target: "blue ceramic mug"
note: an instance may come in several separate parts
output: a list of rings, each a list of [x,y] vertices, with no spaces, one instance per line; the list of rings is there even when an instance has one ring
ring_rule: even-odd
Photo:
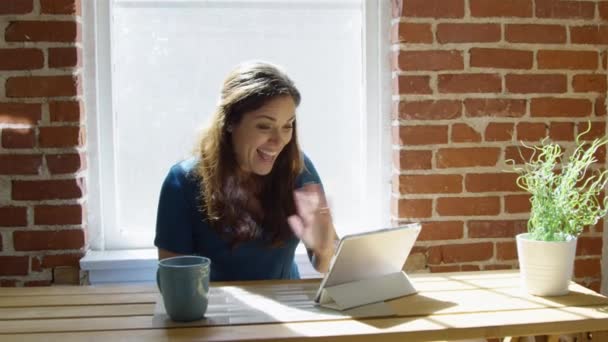
[[[209,258],[197,256],[178,256],[165,259],[159,261],[157,273],[157,284],[162,296],[164,305],[167,313],[172,320],[181,322],[197,320],[203,318],[208,306],[209,278],[211,261]]]

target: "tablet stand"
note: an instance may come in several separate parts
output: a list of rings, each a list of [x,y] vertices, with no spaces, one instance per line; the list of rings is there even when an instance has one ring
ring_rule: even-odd
[[[319,302],[321,306],[333,309],[344,310],[363,305],[387,300],[417,293],[405,272],[401,271],[374,278],[367,279],[326,287],[322,290]]]

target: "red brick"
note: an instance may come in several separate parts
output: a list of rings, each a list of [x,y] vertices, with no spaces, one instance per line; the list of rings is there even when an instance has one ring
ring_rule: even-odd
[[[505,38],[507,42],[520,43],[552,44],[558,44],[567,42],[566,26],[558,25],[528,24],[505,24]]]
[[[595,12],[595,2],[585,1],[580,1],[572,0],[574,1],[558,0],[535,0],[536,8],[536,16],[540,18],[574,18],[593,19]]]
[[[48,66],[51,68],[77,67],[81,65],[82,58],[80,49],[75,47],[64,47],[60,48],[48,48]]]
[[[600,147],[594,155],[594,156],[596,159],[598,164],[604,164],[606,161],[607,152],[607,148],[605,144],[604,146]]]
[[[27,226],[27,207],[9,206],[0,206],[0,227],[8,227]]]
[[[86,156],[83,154],[72,153],[68,154],[48,154],[45,156],[48,170],[52,174],[58,174],[75,173],[86,169]]]
[[[410,70],[414,71],[419,70],[435,71],[444,70],[460,70],[464,69],[464,62],[462,52],[455,50],[433,50],[429,51],[399,51],[397,58],[398,58],[398,68],[405,71]]]
[[[86,191],[83,179],[68,179],[64,180],[12,180],[12,200],[34,200],[57,199],[74,199],[81,198]]]
[[[448,141],[448,126],[442,125],[432,126],[422,125],[420,126],[401,126],[394,128],[393,136],[395,139],[394,143],[400,145],[427,145],[447,143]]]
[[[470,48],[470,63],[471,67],[501,68],[512,69],[531,69],[533,64],[533,51],[493,48]]]
[[[587,281],[587,284],[581,284],[584,286],[593,291],[597,293],[601,293],[601,281],[599,280],[590,280],[592,281]]]
[[[459,221],[436,221],[434,222],[423,222],[421,231],[418,237],[418,241],[439,240],[447,240],[462,239],[463,235],[463,222]]]
[[[595,92],[599,93],[604,94],[608,91],[607,80],[607,74],[586,74],[584,75],[580,74],[578,75],[574,75],[572,83],[573,88],[575,92]]]
[[[491,116],[498,117],[522,117],[526,112],[526,100],[522,99],[466,99],[464,102],[466,116],[471,117]]]
[[[33,154],[0,154],[0,175],[35,175],[39,173],[39,170],[42,165],[42,159],[41,155]]]
[[[608,103],[606,100],[606,97],[599,97],[595,100],[594,111],[596,116],[606,116],[607,113]]]
[[[551,50],[539,50],[537,54],[538,68],[541,69],[590,69],[594,70],[598,68],[598,53],[594,51],[573,51]]]
[[[532,117],[583,117],[590,116],[592,108],[592,103],[586,99],[564,98],[551,98],[546,97],[542,98],[535,98],[531,100],[530,113]]]
[[[464,0],[408,0],[401,3],[402,7],[401,16],[408,17],[421,17],[444,18],[462,18],[464,15]]]
[[[493,265],[484,265],[483,269],[486,270],[506,270],[513,269],[513,266],[511,265],[491,264]]]
[[[72,229],[70,230],[65,230],[51,231],[47,230],[43,231],[17,231],[13,232],[14,244],[15,251],[57,250],[72,249],[80,249],[84,247],[85,243],[85,237],[83,229]]]
[[[398,103],[398,107],[399,119],[406,120],[443,120],[459,118],[462,114],[462,103],[458,100],[430,100],[414,101],[403,100]]]
[[[395,215],[401,218],[427,218],[431,216],[432,212],[432,199],[393,199],[391,203],[393,215]]]
[[[79,24],[74,21],[12,21],[5,30],[5,40],[8,42],[25,42],[29,41],[38,42],[73,42],[80,41],[80,29]]]
[[[585,44],[604,45],[608,44],[608,25],[589,25],[585,26],[578,26],[570,27],[570,31],[571,41],[574,44]]]
[[[480,271],[481,270],[479,265],[461,265],[461,270],[464,272]],[[493,341],[488,341],[491,342]]]
[[[517,258],[517,254],[516,243],[514,242],[496,242],[496,259],[499,260],[516,260]]]
[[[585,133],[581,138],[581,140],[591,140],[606,137],[606,122],[585,122],[583,123],[578,123],[576,127],[577,127],[577,135],[581,134],[589,130],[589,132]],[[591,125],[591,129],[589,129],[589,125]]]
[[[0,287],[17,287],[18,283],[18,281],[14,279],[1,279],[0,282]]]
[[[470,0],[470,6],[471,16],[476,17],[532,17],[532,0],[512,0],[508,1],[500,0]]]
[[[547,132],[548,126],[544,123],[534,123],[520,122],[516,124],[517,140],[524,141],[537,141],[542,139],[547,136]]]
[[[600,258],[594,258],[592,259],[576,259],[574,267],[574,276],[578,278],[581,277],[601,277],[601,269]]]
[[[399,170],[427,170],[432,168],[432,151],[424,150],[399,150],[394,152],[394,156],[395,158],[394,163],[395,167]]]
[[[24,287],[44,287],[49,286],[52,284],[51,280],[34,280],[30,281],[25,281],[23,284]]]
[[[440,148],[437,153],[436,158],[436,164],[438,168],[472,167],[475,166],[495,166],[498,160],[500,153],[500,148],[488,147],[471,147],[469,148]]]
[[[16,48],[12,49],[0,49],[0,70],[22,70],[39,69],[44,66],[44,57],[42,52],[40,49],[32,48]]]
[[[25,256],[0,256],[0,264],[3,267],[0,267],[0,276],[12,276],[27,275],[29,271],[29,257]]]
[[[393,89],[395,94],[431,94],[432,92],[429,84],[430,80],[430,76],[398,76],[395,80]]]
[[[34,147],[35,141],[35,133],[34,129],[16,128],[18,129],[6,128],[0,128],[1,142],[1,146],[8,149],[29,148]]]
[[[598,9],[600,14],[600,18],[601,18],[604,20],[608,20],[608,1],[602,1],[598,3]]]
[[[485,141],[511,141],[514,133],[514,123],[496,123],[492,122],[487,125],[485,132]]]
[[[458,193],[462,192],[462,175],[439,175],[433,174],[431,175],[404,175],[396,176],[393,182],[393,191],[402,194],[419,194],[442,193]]]
[[[505,199],[505,213],[527,213],[531,211],[531,206],[530,199],[531,195],[527,194],[521,195],[506,195],[504,201]]]
[[[433,43],[433,35],[431,29],[431,25],[427,23],[410,23],[400,22],[393,25],[392,38],[392,42],[415,43]]]
[[[501,173],[473,173],[465,175],[465,187],[466,191],[475,193],[478,192],[490,192],[505,191],[509,192],[514,191],[521,191],[521,190],[516,183],[517,174],[513,173],[499,172]]]
[[[83,256],[84,258],[84,253],[78,253],[74,254],[65,254],[47,255],[43,256],[41,266],[44,268],[52,268],[60,266],[68,266],[80,268],[79,261]]]
[[[549,136],[551,140],[556,141],[570,141],[574,140],[574,123],[570,122],[551,122],[549,129]]]
[[[454,197],[438,198],[436,204],[436,211],[441,216],[467,216],[490,215],[498,215],[500,212],[500,198],[495,196],[488,197]]]
[[[37,123],[41,118],[41,105],[34,103],[23,103],[5,102],[0,104],[0,123],[11,124],[20,124],[33,125]]]
[[[455,244],[436,246],[431,247],[428,249],[433,250],[437,249],[440,251],[434,253],[439,255],[439,260],[435,259],[433,263],[435,264],[444,263],[456,263],[478,261],[484,261],[493,258],[494,250],[492,242],[481,242],[479,243]]]
[[[45,14],[72,14],[77,16],[81,15],[81,0],[40,0],[41,12]]]
[[[32,12],[33,8],[33,0],[2,0],[0,3],[0,15],[13,14],[26,14]]]
[[[593,227],[595,231],[596,232],[600,232],[600,233],[604,231],[604,221],[603,219],[599,219],[595,226]]]
[[[35,143],[35,131],[32,129],[15,129],[3,128],[2,131],[2,147],[7,148],[30,148],[34,147]]]
[[[508,146],[505,150],[505,160],[513,160],[517,164],[521,164],[525,161],[529,161],[531,159],[533,152],[531,149],[523,147],[517,146]]]
[[[511,93],[565,93],[567,90],[567,76],[562,74],[507,74],[505,78],[507,91]]]
[[[467,223],[468,235],[469,238],[509,238],[507,237],[515,238],[516,235],[527,232],[527,220],[474,220]]]
[[[85,141],[85,134],[83,126],[54,126],[50,127],[39,127],[39,145],[44,148],[53,147],[69,147],[82,146]]]
[[[494,93],[502,91],[502,81],[500,75],[496,74],[440,74],[438,77],[438,89],[440,93]]]
[[[34,224],[39,225],[58,225],[83,224],[83,207],[80,205],[38,205],[34,207]]]
[[[444,265],[438,266],[428,265],[429,269],[431,273],[439,273],[454,272],[458,272],[462,271],[461,266],[459,265]]]
[[[501,28],[499,24],[453,23],[439,23],[436,28],[437,40],[440,43],[454,43],[477,42],[498,42],[501,38]]]
[[[49,103],[50,118],[52,122],[79,122],[84,120],[84,111],[83,107],[82,102],[78,101],[59,101]]]
[[[62,76],[34,76],[10,77],[6,82],[6,92],[8,97],[41,97],[64,96],[75,96],[80,94],[81,92],[80,82],[78,76],[72,75],[66,75]]]
[[[481,142],[481,134],[472,127],[466,124],[462,123],[457,123],[452,125],[451,140],[453,142]]]
[[[577,242],[576,255],[581,256],[602,256],[602,246],[603,244],[602,237],[594,237],[582,236],[577,238]]]

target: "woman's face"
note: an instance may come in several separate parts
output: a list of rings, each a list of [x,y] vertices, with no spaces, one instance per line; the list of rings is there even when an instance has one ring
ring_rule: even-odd
[[[243,171],[266,176],[271,170],[279,154],[292,138],[296,106],[291,96],[274,97],[257,110],[244,113],[239,123],[232,127],[232,141],[237,162]]]

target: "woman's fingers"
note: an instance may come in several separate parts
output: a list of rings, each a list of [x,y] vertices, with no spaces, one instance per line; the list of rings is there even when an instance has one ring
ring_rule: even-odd
[[[296,237],[301,238],[303,234],[304,230],[304,224],[301,218],[297,215],[292,215],[287,218],[288,223],[290,226]]]

